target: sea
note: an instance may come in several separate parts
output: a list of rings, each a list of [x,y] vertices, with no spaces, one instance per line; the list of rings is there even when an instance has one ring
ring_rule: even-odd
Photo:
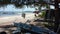
[[[9,16],[21,15],[23,13],[33,13],[33,11],[26,11],[22,12],[14,11],[15,12],[11,11],[0,11],[0,17]]]

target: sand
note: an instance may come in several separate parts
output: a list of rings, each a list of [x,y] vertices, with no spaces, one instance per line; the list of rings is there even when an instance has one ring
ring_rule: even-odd
[[[3,25],[10,25],[14,23],[12,22],[17,22],[17,23],[21,22],[24,23],[29,19],[30,20],[34,20],[35,16],[34,18],[34,13],[26,13],[26,15],[25,19],[20,15],[9,16],[1,17],[0,18],[0,26]]]

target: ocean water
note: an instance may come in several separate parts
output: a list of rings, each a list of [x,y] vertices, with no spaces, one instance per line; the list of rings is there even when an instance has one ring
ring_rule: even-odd
[[[4,11],[0,12],[0,17],[9,16],[21,15],[23,13],[33,13],[33,11],[29,11],[21,12],[2,12]]]

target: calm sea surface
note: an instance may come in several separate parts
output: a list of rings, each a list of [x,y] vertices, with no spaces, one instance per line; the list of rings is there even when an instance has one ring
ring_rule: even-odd
[[[24,12],[0,12],[0,16],[11,16],[16,15],[20,15]],[[23,13],[33,13],[33,11],[26,11]]]

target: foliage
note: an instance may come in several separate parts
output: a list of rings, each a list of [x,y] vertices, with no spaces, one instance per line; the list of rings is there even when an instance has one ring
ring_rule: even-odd
[[[17,4],[16,2],[15,7],[19,8],[23,8],[24,5],[22,4]]]
[[[23,7],[22,5],[24,5],[24,3],[19,4],[19,2],[20,0],[16,0],[15,2],[13,1],[11,2],[11,0],[3,0],[3,1],[0,1],[1,2],[0,4],[2,3],[3,4],[5,5],[6,4],[7,5],[7,4],[12,4],[12,3],[15,4],[16,7],[20,7],[21,8]],[[28,5],[31,5],[34,4],[35,6],[39,6],[39,4],[45,4],[45,2],[43,2],[43,0],[37,0],[35,1],[35,0],[31,0],[31,1],[30,0],[27,2],[27,4],[26,4],[28,6]],[[39,2],[36,2],[36,1],[39,1]],[[32,3],[31,1],[33,1]],[[24,1],[24,0],[23,0]],[[26,0],[25,1],[26,1]]]
[[[42,11],[41,14],[40,14],[37,16],[43,18],[45,16],[46,12],[44,11]]]

